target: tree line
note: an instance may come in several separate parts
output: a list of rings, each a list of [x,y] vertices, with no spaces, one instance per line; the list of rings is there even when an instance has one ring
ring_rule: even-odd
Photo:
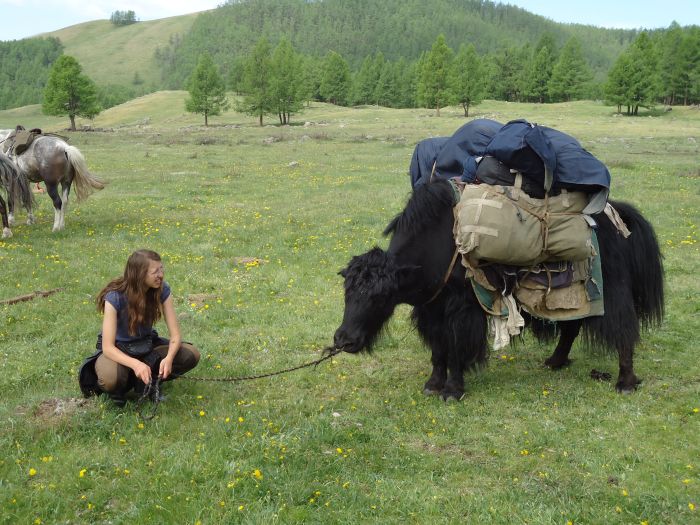
[[[488,96],[496,99],[545,103],[589,98],[597,89],[620,113],[624,105],[629,115],[637,115],[640,107],[652,108],[657,104],[700,104],[700,27],[682,28],[674,23],[668,31],[651,34],[642,31],[615,63],[604,86],[595,87],[591,70],[583,56],[579,42],[574,36],[559,50],[550,35],[544,35],[536,45],[505,49],[500,54],[480,56],[472,44],[462,44],[456,53],[447,44],[445,36],[440,34],[429,49],[413,62],[401,58],[392,62],[378,52],[365,58],[356,71],[352,71],[347,60],[335,51],[330,51],[320,60],[297,52],[289,40],[283,37],[275,47],[264,37],[259,39],[249,54],[238,60],[225,81],[210,53],[202,53],[186,84],[189,95],[184,105],[187,111],[203,115],[206,126],[210,118],[231,107],[226,93],[227,87],[239,95],[233,107],[256,118],[261,126],[265,116],[276,116],[280,124],[290,124],[292,115],[302,110],[306,102],[317,100],[339,105],[373,104],[396,108],[415,107],[434,108],[438,116],[442,107],[459,104],[468,118],[470,109]],[[44,94],[43,111],[48,114],[67,114],[75,130],[75,116],[93,117],[101,111],[97,86],[84,75],[76,59],[61,55],[51,70]]]

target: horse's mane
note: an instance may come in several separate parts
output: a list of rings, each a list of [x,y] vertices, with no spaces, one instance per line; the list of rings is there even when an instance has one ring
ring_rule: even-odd
[[[383,232],[384,236],[398,232],[417,233],[432,225],[443,217],[447,210],[451,210],[455,203],[455,190],[450,182],[438,179],[432,182],[423,184],[415,188],[408,201],[403,211],[393,218]]]

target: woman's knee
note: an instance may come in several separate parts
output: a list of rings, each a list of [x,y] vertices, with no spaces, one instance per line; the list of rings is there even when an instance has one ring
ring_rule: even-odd
[[[198,349],[189,343],[182,343],[175,360],[178,367],[179,368],[184,371],[194,368],[199,362],[201,355]]]
[[[95,370],[99,387],[105,392],[110,393],[122,391],[128,387],[129,381],[129,369],[111,360],[102,354],[96,361],[95,366]]]

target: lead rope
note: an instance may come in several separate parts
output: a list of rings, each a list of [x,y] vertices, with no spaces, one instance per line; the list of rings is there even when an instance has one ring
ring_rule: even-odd
[[[279,375],[312,366],[316,367],[320,363],[333,357],[343,350],[339,348],[328,347],[323,350],[323,356],[313,361],[296,366],[273,372],[257,375],[232,377],[214,378],[198,377],[172,373],[172,378],[181,378],[196,381],[225,382],[234,382],[259,379]],[[151,420],[155,416],[160,399],[159,388],[161,382],[161,378],[159,375],[156,380],[148,384],[145,388],[143,393],[136,403],[136,411],[138,416],[145,421]],[[150,415],[144,415],[142,411],[142,405],[150,395],[153,405]]]

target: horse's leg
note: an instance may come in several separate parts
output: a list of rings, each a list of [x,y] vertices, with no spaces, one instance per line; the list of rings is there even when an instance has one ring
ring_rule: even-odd
[[[14,201],[13,192],[8,187],[7,195],[8,199],[7,200],[7,215],[8,227],[15,225],[14,210]]]
[[[64,229],[65,223],[65,214],[67,210],[68,206],[69,198],[69,194],[71,185],[70,182],[66,183],[67,182],[61,182],[62,190],[62,203],[60,213],[60,230]]]
[[[563,368],[570,364],[569,354],[573,344],[580,331],[582,324],[582,320],[574,320],[570,321],[564,321],[559,323],[560,337],[557,345],[551,356],[545,360],[544,364],[554,370]]]
[[[61,215],[62,201],[58,193],[58,183],[45,181],[47,192],[51,198],[54,206],[54,222],[52,230],[54,232],[59,230],[62,228],[61,223]]]
[[[2,221],[3,227],[2,238],[8,238],[12,236],[12,232],[11,232],[9,223],[5,201],[0,196],[0,214]]]

